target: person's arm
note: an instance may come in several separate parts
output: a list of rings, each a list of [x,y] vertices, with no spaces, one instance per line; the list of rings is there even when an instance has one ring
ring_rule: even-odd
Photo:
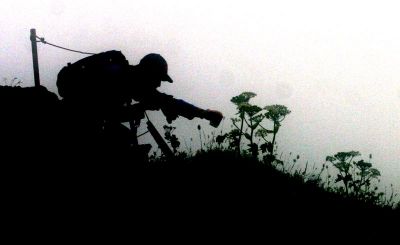
[[[196,117],[199,118],[209,120],[212,126],[217,127],[221,121],[223,117],[222,113],[218,111],[212,110],[205,110],[187,102],[181,99],[176,99],[172,97],[174,96],[164,94],[157,91],[157,93],[154,93],[150,102],[149,100],[149,107],[160,108],[166,117],[166,118],[169,123],[176,119],[178,116],[182,116],[190,120]]]

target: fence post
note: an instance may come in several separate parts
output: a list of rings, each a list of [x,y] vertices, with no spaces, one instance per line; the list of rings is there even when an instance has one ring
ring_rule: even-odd
[[[41,86],[40,85],[39,69],[38,58],[37,48],[36,33],[36,29],[31,29],[30,32],[30,37],[32,49],[33,66],[34,74],[34,79],[35,87]]]

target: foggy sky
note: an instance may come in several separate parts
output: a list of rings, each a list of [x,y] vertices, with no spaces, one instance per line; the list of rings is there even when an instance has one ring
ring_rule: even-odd
[[[393,183],[400,192],[400,68],[400,32],[398,28],[400,21],[395,1],[302,1],[117,1],[32,1],[2,0],[0,20],[0,79],[18,77],[23,81],[23,86],[33,86],[32,56],[28,30],[35,27],[38,35],[53,43],[73,49],[95,53],[113,49],[121,50],[132,64],[137,64],[145,54],[153,52],[162,54],[168,60],[170,76],[175,80],[174,84],[163,84],[160,90],[186,100],[200,107],[220,110],[226,115],[225,130],[229,130],[229,118],[233,116],[235,108],[229,100],[244,91],[252,91],[257,93],[254,103],[259,105],[280,104],[286,105],[292,112],[284,121],[277,140],[281,152],[299,154],[304,162],[323,164],[327,155],[332,155],[339,151],[359,150],[366,159],[370,153],[373,157],[373,163],[381,172],[385,184]],[[63,51],[43,44],[38,44],[40,74],[42,83],[51,91],[56,92],[55,82],[58,71],[68,62],[73,62],[86,56]],[[196,140],[197,124],[202,123],[207,130],[213,129],[201,120],[186,121],[181,119],[176,122],[178,134],[182,136],[189,134]],[[153,113],[154,120],[164,123],[157,113]]]

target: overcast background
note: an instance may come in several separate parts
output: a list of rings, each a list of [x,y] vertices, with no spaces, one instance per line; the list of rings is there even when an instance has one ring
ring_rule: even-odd
[[[36,27],[38,35],[53,43],[70,48],[95,53],[113,49],[121,50],[132,64],[137,64],[144,55],[151,52],[160,53],[168,60],[170,76],[176,81],[172,84],[163,84],[160,90],[204,108],[218,109],[225,114],[224,131],[229,130],[229,118],[233,116],[235,109],[230,99],[244,91],[252,91],[258,93],[253,103],[263,106],[270,104],[282,104],[287,106],[292,112],[283,123],[277,139],[280,152],[298,154],[303,162],[322,164],[327,155],[332,155],[339,151],[359,150],[366,159],[370,153],[373,157],[373,163],[381,172],[384,185],[393,183],[400,192],[400,36],[398,6],[394,2],[384,1],[216,1],[209,0],[195,1],[119,1],[71,1],[35,1],[1,0],[0,17],[0,80],[16,77],[22,80],[24,86],[33,86],[31,44],[29,40],[29,30]],[[60,50],[44,44],[38,44],[41,82],[51,91],[57,92],[55,84],[57,73],[68,62],[73,62],[86,56]],[[198,141],[197,124],[201,123],[206,131],[213,129],[202,120],[189,121],[181,119],[173,124],[179,127],[176,131],[181,137],[183,150],[192,136],[194,148]],[[157,113],[151,115],[161,132],[163,121]]]

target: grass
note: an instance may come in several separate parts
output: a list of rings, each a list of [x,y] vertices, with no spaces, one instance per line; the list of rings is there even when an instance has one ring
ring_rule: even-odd
[[[276,166],[266,164],[249,156],[238,156],[234,150],[211,149],[200,151],[192,156],[183,156],[171,161],[156,160],[147,166],[149,181],[152,185],[147,187],[158,196],[163,196],[168,193],[166,200],[175,204],[183,202],[189,205],[178,209],[170,207],[179,213],[188,211],[199,212],[211,219],[210,214],[224,217],[223,224],[230,226],[226,222],[233,219],[232,224],[243,225],[240,220],[253,228],[254,223],[249,223],[251,218],[261,222],[260,227],[264,227],[266,234],[270,232],[289,235],[294,234],[305,236],[310,232],[333,236],[349,237],[350,235],[359,236],[363,234],[377,238],[384,233],[389,234],[395,230],[391,222],[398,222],[400,208],[393,208],[393,203],[380,204],[370,203],[353,198],[331,190],[324,184],[324,180],[318,172],[299,170],[291,171],[286,167],[284,172]],[[266,223],[272,223],[275,227],[265,228]]]

